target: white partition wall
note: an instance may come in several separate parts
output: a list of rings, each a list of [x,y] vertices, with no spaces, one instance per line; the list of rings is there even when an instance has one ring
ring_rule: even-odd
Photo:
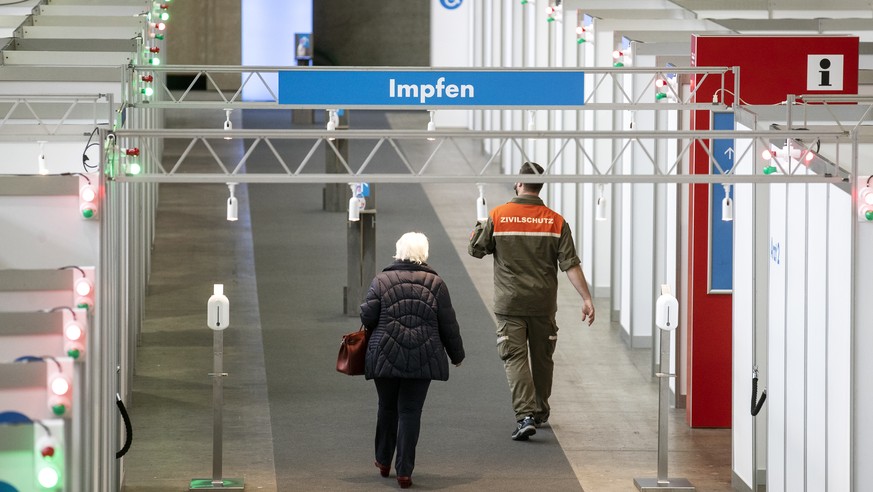
[[[807,490],[850,490],[851,409],[851,322],[852,236],[853,218],[851,194],[844,188],[828,185],[772,184],[770,188],[768,261],[769,267],[768,313],[767,490],[780,491]]]

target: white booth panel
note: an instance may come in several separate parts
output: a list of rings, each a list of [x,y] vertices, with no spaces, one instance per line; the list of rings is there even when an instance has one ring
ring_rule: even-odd
[[[67,5],[59,4],[39,5],[39,15],[88,16],[138,16],[148,12],[150,2],[146,1],[141,1],[125,5],[121,5],[117,2],[113,4],[92,5],[84,4]]]
[[[0,248],[0,268],[30,269],[49,268],[56,268],[67,265],[93,265],[98,263],[100,228],[99,221],[83,219],[79,209],[79,197],[74,196],[0,196],[0,230],[4,231],[4,248]]]
[[[123,27],[105,26],[97,28],[93,27],[75,26],[23,26],[20,31],[20,37],[24,38],[43,39],[130,39],[143,35],[142,29],[138,27]]]
[[[53,51],[28,51],[8,50],[3,52],[5,65],[85,65],[118,66],[120,71],[122,66],[126,65],[132,60],[132,54],[124,52],[75,52]]]
[[[87,144],[87,137],[79,133],[75,138],[80,141],[70,142],[61,142],[54,140],[48,140],[41,144],[38,135],[29,142],[0,142],[0,173],[11,175],[34,175],[39,174],[39,156],[41,152],[45,155],[45,167],[49,174],[56,174],[77,172],[81,173],[85,172],[82,156]],[[95,145],[87,150],[88,163],[96,166],[99,160],[99,147]],[[81,127],[88,132],[95,128],[92,124],[90,127]]]
[[[850,419],[850,355],[851,251],[851,208],[849,195],[838,186],[819,184],[771,185],[771,213],[769,315],[768,416],[768,490],[779,491],[808,490],[848,490],[847,481],[850,476],[847,462],[851,445],[848,423]]]
[[[768,397],[766,405],[768,406],[767,421],[768,434],[767,473],[767,489],[773,491],[785,491],[785,425],[787,410],[785,402],[785,395],[786,287],[785,245],[786,241],[786,218],[785,205],[787,197],[787,184],[771,184],[770,189],[770,235],[769,280],[768,303],[771,307],[768,318]]]

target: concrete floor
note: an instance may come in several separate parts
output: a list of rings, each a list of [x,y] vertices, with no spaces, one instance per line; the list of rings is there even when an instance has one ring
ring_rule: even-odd
[[[201,307],[215,279],[233,277],[234,283],[226,288],[247,307],[234,319],[240,330],[228,331],[228,343],[244,348],[236,362],[242,369],[228,384],[225,400],[225,477],[244,469],[249,490],[309,490],[309,486],[277,484],[266,378],[248,217],[244,216],[246,193],[239,193],[241,220],[232,230],[223,219],[226,188],[213,186],[195,186],[176,191],[167,186],[163,188],[151,284],[134,385],[135,399],[130,406],[135,428],[135,444],[125,461],[125,491],[136,492],[184,490],[188,478],[211,476],[211,384],[205,374],[211,366],[211,336],[204,332]],[[581,301],[564,276],[560,284],[558,322],[561,330],[556,352],[555,384],[552,400],[551,427],[582,488],[589,492],[634,491],[634,477],[653,478],[657,473],[657,380],[651,376],[651,354],[649,349],[628,349],[620,337],[620,328],[609,320],[609,299],[596,299],[598,318],[591,328],[579,322]],[[732,491],[730,429],[689,429],[684,420],[684,410],[671,409],[669,440],[670,477],[687,477],[699,491]],[[467,256],[466,245],[474,214],[475,185],[425,185],[425,192],[486,306],[492,304],[491,263]],[[167,126],[216,127],[222,122],[218,115],[169,116]],[[423,127],[424,116],[399,113],[388,117],[394,127]],[[191,255],[205,263],[218,256],[231,260],[216,262],[208,278],[189,267]],[[494,206],[510,198],[508,186],[487,186],[489,205]],[[403,145],[408,155],[427,151],[425,142]],[[240,155],[239,142],[230,142],[218,151]],[[166,158],[175,162],[174,147],[168,144]],[[223,240],[207,241],[218,229]],[[506,490],[505,483],[493,489]],[[458,158],[453,164],[466,165]],[[199,152],[206,159],[206,149]]]

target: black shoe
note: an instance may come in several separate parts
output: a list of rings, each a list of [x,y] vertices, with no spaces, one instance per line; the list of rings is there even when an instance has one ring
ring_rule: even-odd
[[[530,416],[518,421],[516,430],[512,433],[511,438],[517,441],[526,441],[528,438],[536,433],[536,428],[534,419]]]
[[[535,418],[534,420],[536,428],[538,428],[549,427],[548,418],[540,419],[539,418]]]

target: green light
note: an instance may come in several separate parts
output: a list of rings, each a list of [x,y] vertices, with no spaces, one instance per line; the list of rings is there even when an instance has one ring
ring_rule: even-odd
[[[59,473],[54,467],[46,466],[39,471],[37,477],[39,484],[44,488],[51,489],[57,487],[59,483],[60,479]]]
[[[661,92],[657,92],[655,96],[655,99],[658,100],[666,98],[666,93]]]
[[[154,91],[152,87],[148,87],[141,89],[141,93],[147,97],[148,97],[152,96]]]
[[[763,168],[763,172],[765,175],[769,175],[775,172],[776,172],[777,168],[774,166],[767,166]]]
[[[867,210],[864,215],[867,221],[873,221],[873,210]]]
[[[80,303],[75,307],[82,309],[88,309],[89,307],[90,306],[86,303]]]
[[[78,359],[80,355],[80,351],[77,349],[70,349],[72,350],[68,350],[67,355],[72,358],[74,359]]]
[[[619,68],[624,67],[624,64],[621,62],[615,62],[613,65],[614,67]]]
[[[51,407],[52,413],[57,416],[61,416],[65,414],[66,408],[64,404],[56,404]]]
[[[154,58],[149,59],[149,63],[153,65],[160,65],[160,60],[158,57],[154,57]]]
[[[169,13],[165,12],[164,12],[160,14],[161,20],[165,21],[169,20]]]
[[[582,38],[577,39],[577,44],[582,44],[586,41],[584,37],[580,37]]]
[[[82,214],[84,218],[89,219],[93,218],[94,216],[94,210],[91,208],[86,208],[82,210]]]
[[[526,5],[528,2],[528,0],[521,0],[521,5]]]
[[[162,34],[157,34],[156,33],[155,38],[159,40],[163,40],[164,39],[164,35]]]
[[[129,176],[139,175],[141,173],[142,169],[139,163],[137,162],[132,162],[128,164],[126,174]]]
[[[555,18],[553,17],[548,17],[547,20],[547,22],[554,22],[555,20]]]

